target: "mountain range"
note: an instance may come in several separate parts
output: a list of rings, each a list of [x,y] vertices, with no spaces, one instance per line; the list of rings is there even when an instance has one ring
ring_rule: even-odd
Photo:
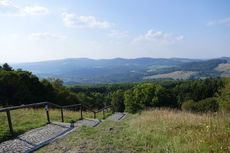
[[[53,77],[57,77],[63,80],[65,85],[87,85],[104,84],[124,82],[153,81],[152,80],[160,81],[158,80],[179,80],[196,79],[200,79],[210,77],[223,77],[230,76],[230,57],[221,57],[223,58],[211,59],[199,59],[177,58],[146,58],[126,59],[122,58],[106,59],[99,59],[99,60],[84,58],[76,58],[57,60],[27,63],[9,64],[15,69],[21,68],[32,72],[37,75],[40,79],[44,78]]]

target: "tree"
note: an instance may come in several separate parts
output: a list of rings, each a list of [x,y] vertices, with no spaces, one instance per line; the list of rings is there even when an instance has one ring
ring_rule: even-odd
[[[13,70],[11,66],[9,66],[6,62],[4,65],[3,63],[2,69],[8,71],[12,71]]]
[[[125,92],[125,110],[129,112],[133,113],[141,109],[151,107],[159,107],[160,105],[161,99],[163,95],[164,89],[162,86],[154,84],[148,83],[144,83],[142,84],[137,85],[131,90],[127,90],[129,91]]]
[[[220,91],[218,95],[218,101],[220,108],[221,111],[230,112],[230,78],[226,78],[224,81],[225,85],[224,84],[224,88],[220,89]]]
[[[120,90],[115,91],[112,95],[112,100],[111,104],[113,105],[113,112],[124,112],[125,108],[124,101],[124,91]]]
[[[138,110],[143,109],[143,105],[142,107],[141,104],[137,102],[135,98],[134,99],[134,94],[132,90],[131,89],[127,90],[124,94],[124,97],[125,111],[131,113],[136,113]]]
[[[53,82],[51,82],[54,87],[55,88],[59,88],[63,86],[63,81],[61,80],[62,79],[56,78],[51,81]]]
[[[98,108],[99,109],[104,107],[105,101],[104,95],[98,92],[95,92],[91,93],[91,96],[93,100],[93,106],[94,108]]]

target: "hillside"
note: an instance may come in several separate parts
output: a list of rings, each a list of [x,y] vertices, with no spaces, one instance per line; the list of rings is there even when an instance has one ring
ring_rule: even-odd
[[[218,116],[203,114],[195,114],[187,112],[182,112],[177,110],[157,109],[152,109],[154,110],[144,111],[135,115],[129,114],[121,121],[111,121],[107,120],[103,122],[98,126],[94,128],[84,126],[73,132],[69,135],[65,136],[35,152],[42,153],[70,152],[111,153],[132,153],[136,152],[140,153],[165,152],[171,152],[180,153],[195,152],[199,153],[208,152],[229,152],[230,150],[229,145],[230,139],[228,135],[230,130],[229,126],[230,120],[228,116],[219,113]]]
[[[218,65],[227,63],[230,59],[227,57],[223,57],[223,58],[207,60],[192,59],[178,58],[171,58],[167,59],[163,58],[148,58],[126,59],[121,58],[109,59],[103,59],[97,60],[84,58],[68,59],[27,63],[12,64],[14,69],[21,68],[32,72],[41,78],[56,77],[63,79],[66,85],[87,85],[104,84],[124,82],[134,82],[150,80],[176,80],[195,79],[211,77],[215,77],[228,76],[229,73],[217,70]],[[173,73],[173,77],[171,76]]]

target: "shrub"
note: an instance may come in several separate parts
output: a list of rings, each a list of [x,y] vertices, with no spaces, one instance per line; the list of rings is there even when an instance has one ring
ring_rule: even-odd
[[[185,102],[182,104],[182,110],[187,111],[196,111],[196,104],[193,100],[189,100]]]
[[[208,98],[200,101],[196,104],[197,108],[197,111],[200,112],[214,112],[218,111],[219,106],[217,101],[216,98],[212,97],[213,98]]]
[[[209,98],[196,102],[195,102],[192,100],[187,101],[182,104],[182,110],[196,112],[214,112],[218,111],[219,106],[217,101],[216,98],[212,97],[213,98]]]

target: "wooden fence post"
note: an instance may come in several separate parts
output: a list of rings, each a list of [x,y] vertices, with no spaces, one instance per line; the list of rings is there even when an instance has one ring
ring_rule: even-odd
[[[116,113],[115,112],[113,107],[111,107],[112,111],[112,114]]]
[[[105,112],[103,108],[103,119],[105,119]]]
[[[63,112],[63,108],[61,106],[61,117],[63,123],[64,121],[64,117]]]
[[[83,118],[83,109],[81,105],[81,121]]]
[[[11,133],[13,134],[13,130],[12,123],[11,119],[10,112],[9,110],[6,111],[7,115],[9,128]]]
[[[50,123],[49,113],[48,109],[48,105],[45,106],[45,107],[47,118],[48,123]]]

